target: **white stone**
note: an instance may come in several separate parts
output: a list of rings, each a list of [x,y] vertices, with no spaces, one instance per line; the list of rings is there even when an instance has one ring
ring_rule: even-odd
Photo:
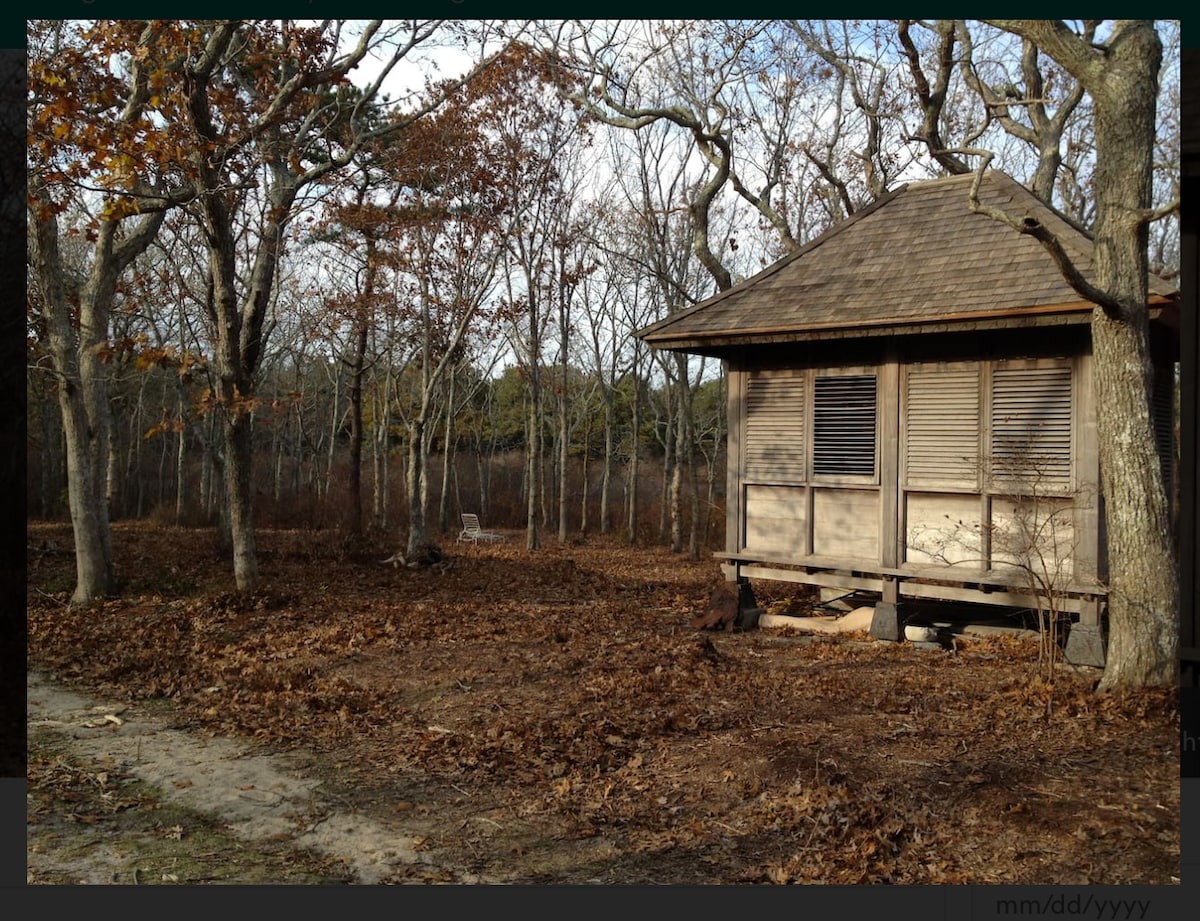
[[[907,625],[905,628],[905,638],[911,642],[937,642],[938,638],[938,631],[935,627],[931,627],[915,625]]]

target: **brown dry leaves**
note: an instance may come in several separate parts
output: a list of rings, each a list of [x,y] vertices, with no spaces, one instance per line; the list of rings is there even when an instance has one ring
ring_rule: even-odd
[[[444,574],[379,567],[385,543],[350,554],[332,537],[291,532],[261,534],[263,591],[249,598],[220,589],[232,581],[206,533],[130,526],[115,529],[117,560],[140,577],[119,599],[87,610],[68,610],[47,586],[69,582],[71,555],[30,556],[30,661],[132,700],[168,696],[198,728],[318,751],[337,770],[330,780],[367,810],[418,800],[430,809],[488,805],[488,822],[509,835],[502,847],[449,833],[430,845],[518,881],[566,883],[605,878],[595,867],[549,870],[534,864],[518,827],[562,844],[599,841],[619,855],[606,872],[614,883],[753,883],[1169,882],[1179,876],[1177,702],[1172,692],[1098,698],[1089,678],[1065,674],[1052,686],[1036,679],[1036,648],[1013,640],[973,643],[953,654],[845,638],[808,640],[760,631],[726,634],[691,629],[720,573],[714,560],[690,562],[659,549],[632,550],[600,540],[527,552],[516,540],[485,546],[447,545],[455,565]],[[31,540],[70,546],[69,529],[31,525]]]

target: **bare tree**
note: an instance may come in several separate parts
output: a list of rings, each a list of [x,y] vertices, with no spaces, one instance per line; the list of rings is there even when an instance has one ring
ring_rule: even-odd
[[[197,26],[202,34],[181,64],[180,107],[188,126],[202,142],[193,146],[188,163],[197,188],[197,215],[207,235],[213,291],[211,314],[217,332],[218,401],[222,414],[229,515],[232,527],[235,579],[240,590],[253,590],[258,579],[252,513],[250,421],[255,407],[255,377],[265,344],[264,323],[285,241],[285,229],[302,194],[347,165],[365,143],[401,132],[441,106],[454,91],[491,65],[486,57],[459,80],[439,83],[434,91],[380,122],[372,108],[384,79],[399,62],[440,35],[445,22],[413,20],[386,26],[379,20],[351,27],[343,21],[309,24],[225,21]],[[371,53],[382,52],[385,61],[374,79],[364,88],[351,91],[337,85]],[[238,214],[247,209],[256,217],[254,242],[246,258],[239,250],[233,224]]]
[[[1062,246],[1040,224],[1002,213],[987,212],[1041,241],[1060,263],[1067,279],[1095,308],[1092,325],[1102,486],[1105,497],[1110,577],[1109,644],[1102,690],[1176,683],[1179,615],[1178,575],[1167,500],[1151,420],[1152,367],[1149,348],[1147,228],[1150,222],[1178,208],[1178,200],[1154,209],[1152,184],[1158,77],[1162,62],[1162,43],[1152,20],[1113,21],[1106,37],[1095,41],[1091,23],[1078,32],[1060,20],[995,20],[990,22],[1030,41],[1071,73],[1091,96],[1095,113],[1096,176],[1095,285],[1089,284],[1063,256]]]
[[[70,508],[76,555],[76,584],[71,601],[82,604],[104,597],[115,587],[107,493],[111,444],[111,416],[103,364],[107,349],[112,305],[120,276],[152,243],[170,205],[189,193],[132,139],[156,134],[148,124],[152,77],[160,52],[161,29],[153,24],[113,28],[97,26],[87,38],[71,24],[34,22],[29,25],[30,66],[29,229],[31,275],[42,304],[62,414]],[[74,231],[88,241],[88,263],[77,276],[63,256],[63,239]],[[128,67],[115,74],[98,65],[98,55],[117,54],[122,48],[129,53]],[[79,84],[92,87],[89,106],[74,91]],[[79,217],[79,226],[69,229],[62,225],[70,211]],[[116,150],[116,156],[103,157],[104,150]]]

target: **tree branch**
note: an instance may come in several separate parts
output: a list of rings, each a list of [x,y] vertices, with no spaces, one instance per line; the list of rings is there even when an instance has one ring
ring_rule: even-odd
[[[1120,302],[1101,289],[1091,284],[1078,269],[1056,235],[1038,220],[1030,216],[1019,218],[999,208],[982,203],[978,196],[980,184],[995,154],[990,150],[962,148],[950,152],[981,158],[980,165],[976,168],[968,197],[970,210],[998,221],[1020,233],[1031,236],[1040,242],[1054,261],[1069,285],[1086,300],[1098,305],[1107,316],[1114,319],[1122,317],[1124,312]]]

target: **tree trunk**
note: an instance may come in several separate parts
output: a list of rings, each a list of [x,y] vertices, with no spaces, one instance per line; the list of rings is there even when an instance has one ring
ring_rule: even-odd
[[[1152,162],[1157,85],[1162,46],[1149,20],[1121,43],[1112,65],[1118,72],[1093,94],[1095,108],[1097,219],[1095,230],[1097,274],[1101,286],[1122,302],[1122,315],[1112,318],[1097,310],[1092,324],[1102,481],[1106,504],[1110,575],[1110,641],[1102,689],[1174,683],[1177,679],[1178,583],[1168,509],[1151,419],[1152,367],[1150,357],[1147,309],[1147,229],[1144,223],[1134,225],[1132,215],[1150,208],[1152,201]]]
[[[368,336],[368,324],[365,317],[360,319],[355,339],[351,362],[349,402],[350,417],[349,422],[350,431],[348,485],[348,514],[346,527],[348,536],[356,539],[362,536],[363,525],[361,487],[363,406],[363,374]],[[367,282],[367,296],[371,296],[371,281]]]
[[[419,547],[428,543],[425,518],[425,497],[424,482],[426,478],[424,464],[426,452],[425,421],[422,415],[410,422],[408,433],[408,468],[406,472],[406,486],[409,516],[409,534],[406,552],[411,555],[416,553]]]
[[[633,546],[637,544],[638,490],[641,413],[640,388],[634,373],[634,390],[632,402],[631,437],[631,444],[628,474],[629,489],[627,517],[627,535],[629,544]]]
[[[176,478],[175,487],[175,510],[174,519],[176,526],[182,526],[184,517],[186,489],[185,488],[185,467],[187,438],[184,424],[184,404],[182,394],[179,401],[180,429],[177,434]]]
[[[568,492],[567,485],[569,453],[569,440],[566,399],[566,375],[560,385],[562,390],[558,400],[558,518],[558,541],[560,545],[566,543],[568,539]]]
[[[439,528],[444,533],[450,529],[450,478],[455,456],[454,443],[455,397],[455,372],[452,368],[447,379],[447,404],[445,409],[442,480],[439,508]]]
[[[45,302],[51,355],[59,380],[59,403],[63,422],[70,511],[75,543],[77,581],[71,603],[88,603],[107,596],[115,586],[106,491],[109,458],[110,416],[101,353],[107,341],[109,306],[124,259],[114,252],[116,224],[102,221],[96,242],[90,275],[80,294],[78,332],[73,324],[58,241],[58,222],[39,200],[29,216],[34,225],[34,265]]]
[[[535,364],[531,378],[531,396],[527,424],[528,433],[527,438],[527,521],[526,548],[530,550],[538,549],[539,545],[538,513],[540,494],[541,441],[538,406],[540,401],[537,391],[537,373]]]
[[[60,390],[60,403],[64,424],[68,485],[68,501],[74,536],[76,563],[76,584],[71,603],[88,603],[108,596],[113,586],[114,577],[107,535],[108,529],[107,506],[99,497],[95,481],[100,472],[95,467],[89,445],[86,415],[75,387],[62,386]]]
[[[690,509],[690,519],[688,550],[689,558],[693,560],[698,560],[700,555],[700,504],[698,484],[698,474],[696,462],[696,451],[694,437],[694,426],[689,421],[686,454]],[[691,408],[687,417],[691,420]]]
[[[605,453],[602,469],[600,505],[600,534],[605,535],[611,532],[609,499],[614,441],[613,423],[611,407],[611,401],[606,398],[605,418],[604,427]]]
[[[683,548],[682,498],[684,477],[684,461],[687,449],[686,441],[687,435],[686,417],[682,406],[684,399],[682,392],[687,387],[686,380],[681,380],[678,384],[680,391],[680,406],[676,413],[674,437],[675,444],[674,461],[670,479],[669,499],[670,515],[670,547],[672,552],[679,553]]]
[[[1147,307],[1147,215],[1152,203],[1152,159],[1154,148],[1158,78],[1163,47],[1151,19],[1118,22],[1103,54],[1055,20],[996,21],[1001,27],[1032,39],[1084,84],[1093,98],[1096,154],[1095,272],[1098,288],[1109,295],[1110,304],[1094,310],[1092,334],[1102,489],[1105,501],[1109,570],[1109,644],[1101,691],[1177,683],[1179,610],[1178,575],[1167,504],[1151,419],[1152,362],[1150,357]]]
[[[381,393],[377,382],[373,389],[374,422],[373,439],[373,461],[374,477],[373,500],[373,517],[376,528],[386,529],[388,508],[390,432],[390,369],[386,372]]]
[[[589,454],[592,420],[591,414],[585,413],[584,429],[582,438],[580,504],[580,522],[579,533],[582,538],[587,535],[590,526],[589,509],[590,471]]]
[[[659,540],[666,540],[673,551],[678,552],[679,547],[673,534],[677,517],[674,513],[675,482],[677,458],[675,453],[678,442],[676,428],[676,394],[669,391],[666,397],[667,407],[667,415],[662,442],[664,447],[663,470],[663,479],[660,496]]]
[[[1148,354],[1146,324],[1097,316],[1093,323],[1101,471],[1105,502],[1110,580],[1109,593],[1109,648],[1101,689],[1174,683],[1178,635],[1178,583],[1164,490],[1149,419],[1146,368],[1137,356]]]
[[[321,495],[328,499],[333,480],[333,476],[336,456],[337,436],[341,420],[339,416],[341,375],[335,366],[333,383],[334,385],[329,430],[329,441],[323,486],[319,487]]]
[[[250,592],[257,588],[258,582],[255,533],[253,519],[252,452],[252,419],[248,413],[227,412],[223,424],[226,447],[225,470],[226,497],[236,585],[239,591]]]

